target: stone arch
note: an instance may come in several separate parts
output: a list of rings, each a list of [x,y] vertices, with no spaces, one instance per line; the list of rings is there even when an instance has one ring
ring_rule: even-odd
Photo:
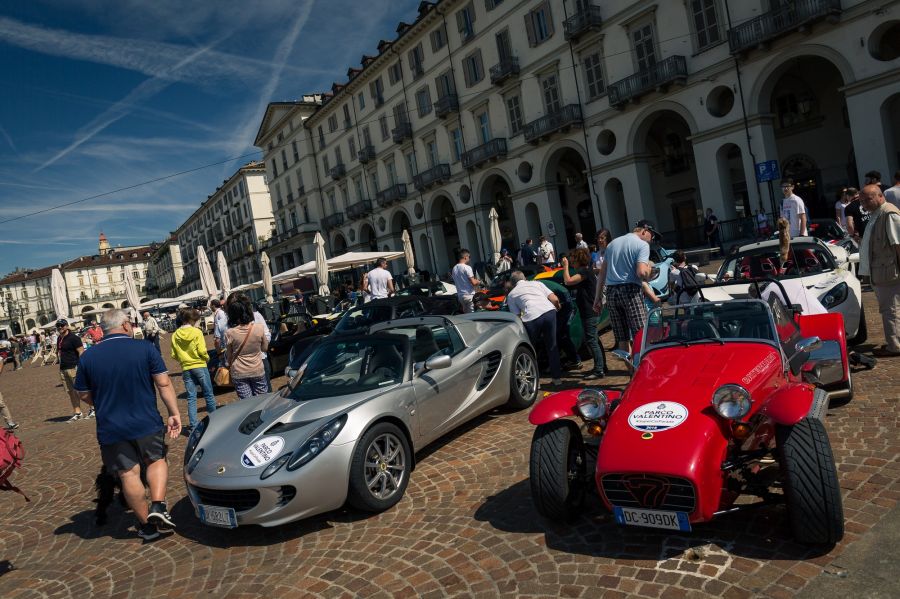
[[[794,60],[805,57],[817,57],[822,58],[831,63],[839,72],[845,86],[856,80],[855,72],[847,59],[838,51],[830,47],[816,44],[806,44],[787,48],[779,52],[775,58],[761,70],[751,88],[748,98],[756,98],[756,106],[751,105],[757,114],[768,114],[770,99],[775,86],[782,74],[791,67]]]
[[[48,324],[49,320],[47,316],[43,315],[39,317],[39,323],[42,327],[47,324]]]
[[[595,204],[592,194],[592,184],[589,172],[587,152],[580,144],[571,140],[563,140],[553,146],[543,160],[541,175],[545,183],[549,204],[549,212],[556,229],[553,242],[558,245],[557,252],[574,246],[576,233],[581,233],[589,239],[601,220],[595,210]]]
[[[347,242],[342,232],[337,232],[339,233],[335,233],[332,239],[332,251],[333,255],[332,257],[340,255],[346,252],[347,248]]]
[[[407,228],[411,229],[412,223],[412,219],[405,208],[400,207],[395,210],[389,219],[390,226],[389,224],[388,234],[397,236],[399,239],[405,224]]]
[[[661,112],[667,111],[674,112],[686,122],[692,135],[699,131],[695,119],[690,109],[678,102],[667,100],[654,102],[639,113],[632,122],[627,139],[627,153],[631,155],[646,152],[645,142],[648,132]]]
[[[420,246],[429,248],[433,258],[433,268],[439,272],[446,272],[456,261],[456,254],[461,246],[457,209],[451,197],[446,194],[438,194],[433,198],[426,216],[427,227],[429,227],[430,237],[428,246]]]
[[[542,230],[539,210],[536,204],[530,201],[525,208],[525,216],[526,236],[536,241],[540,235]]]
[[[123,309],[128,307],[129,303],[127,300],[126,300],[121,303],[121,308],[123,308]]]
[[[100,307],[105,310],[108,309],[114,309],[115,305],[111,303],[105,303]],[[123,307],[127,307],[127,301],[123,303]]]
[[[487,172],[481,179],[478,186],[478,192],[476,196],[476,210],[475,217],[479,221],[471,224],[475,229],[475,235],[468,238],[477,242],[477,247],[468,247],[473,256],[489,256],[493,253],[488,236],[491,225],[489,218],[490,209],[494,208],[498,212],[502,246],[507,248],[518,247],[519,243],[515,212],[512,197],[513,184],[508,175],[500,169],[494,168]]]
[[[36,327],[36,323],[34,319],[29,317],[26,321],[26,330],[30,330]]]
[[[556,183],[549,178],[549,172],[554,163],[558,162],[563,155],[562,150],[569,149],[578,153],[586,167],[588,160],[587,153],[581,144],[573,140],[567,139],[563,139],[553,144],[549,150],[545,153],[540,166],[539,174],[544,177],[544,183]]]
[[[86,314],[95,310],[94,306],[86,305],[88,306],[84,306],[81,310],[81,314]]]
[[[375,230],[371,223],[365,222],[360,225],[359,230],[358,237],[360,245],[363,247],[363,251],[377,251],[377,235]]]
[[[459,209],[451,195],[443,191],[435,194],[426,202],[425,207],[424,220],[427,222],[440,220],[443,204],[448,201],[454,212]]]

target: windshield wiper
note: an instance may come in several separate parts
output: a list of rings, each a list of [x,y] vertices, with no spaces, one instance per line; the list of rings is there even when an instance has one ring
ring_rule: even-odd
[[[720,345],[724,345],[726,343],[720,338],[713,338],[708,337],[704,338],[691,341],[690,343],[697,343],[716,342],[720,344]]]

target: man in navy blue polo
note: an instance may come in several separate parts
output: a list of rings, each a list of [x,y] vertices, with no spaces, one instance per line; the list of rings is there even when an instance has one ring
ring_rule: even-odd
[[[83,353],[74,385],[82,400],[96,410],[97,432],[103,462],[107,470],[119,476],[126,501],[140,522],[138,536],[151,541],[159,536],[158,527],[171,528],[175,525],[166,509],[165,496],[168,475],[165,434],[175,439],[181,432],[181,423],[175,393],[162,358],[153,345],[133,339],[133,326],[126,312],[113,308],[102,315],[101,324],[104,334],[103,340]],[[148,511],[144,487],[140,477],[141,464],[146,465],[146,476],[150,492],[151,504]],[[157,390],[168,412],[165,428],[157,407]]]

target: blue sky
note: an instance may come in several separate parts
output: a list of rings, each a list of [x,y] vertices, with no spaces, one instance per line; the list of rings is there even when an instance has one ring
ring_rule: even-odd
[[[267,102],[294,99],[305,93],[329,90],[333,81],[344,81],[348,66],[357,66],[362,53],[375,54],[378,39],[393,39],[399,20],[413,21],[419,0],[281,0],[184,2],[180,0],[32,0],[22,3],[4,3],[0,9],[0,221],[254,151],[252,143]],[[0,277],[17,266],[37,268],[95,251],[101,229],[114,244],[128,245],[163,239],[239,166],[259,153],[240,160],[39,215],[0,224]]]

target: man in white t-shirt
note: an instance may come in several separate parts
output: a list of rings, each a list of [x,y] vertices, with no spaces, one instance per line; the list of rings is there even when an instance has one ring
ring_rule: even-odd
[[[900,170],[897,170],[894,174],[894,185],[883,192],[886,201],[894,205],[895,207],[900,208]]]
[[[788,221],[790,225],[790,237],[807,236],[807,212],[803,200],[798,196],[793,193],[794,185],[792,179],[788,179],[783,182],[781,187],[784,197],[782,204],[780,216]]]
[[[475,288],[479,283],[472,269],[469,265],[470,257],[470,252],[466,249],[460,249],[458,264],[453,267],[451,272],[451,276],[457,289],[457,296],[463,313],[470,313],[474,311],[473,296],[475,292]]]
[[[554,266],[556,261],[555,251],[553,245],[549,242],[545,236],[541,236],[539,240],[540,241],[538,251],[540,261],[541,265]]]
[[[575,242],[576,240],[575,247],[577,249],[579,248],[584,249],[589,249],[587,243],[583,240],[583,236],[580,232],[575,234]]]
[[[557,328],[556,313],[561,307],[558,297],[543,283],[536,281],[527,281],[522,271],[514,271],[510,277],[506,301],[509,312],[520,317],[534,347],[543,347],[547,353],[554,386],[560,384],[561,369],[559,352],[557,342]]]
[[[386,269],[387,261],[385,258],[379,258],[376,262],[376,267],[369,271],[366,278],[366,284],[364,290],[369,294],[372,299],[386,298],[394,294],[395,290],[392,274]]]

